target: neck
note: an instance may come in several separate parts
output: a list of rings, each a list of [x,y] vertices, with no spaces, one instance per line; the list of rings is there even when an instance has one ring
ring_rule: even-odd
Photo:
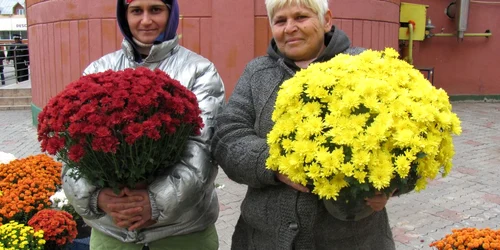
[[[295,61],[295,64],[299,67],[303,69],[307,68],[311,62],[312,63],[315,59],[316,60],[319,55],[325,50],[326,46],[323,44],[321,48],[316,57],[312,58],[313,59],[299,61]]]
[[[134,38],[132,38],[134,42],[137,46],[137,48],[136,48],[141,55],[145,55],[145,56],[149,55],[151,48],[154,45],[152,44],[146,44],[141,42]]]
[[[314,59],[303,61],[295,61],[295,64],[299,67],[303,69],[307,68],[311,62],[312,62],[317,58],[312,58]]]

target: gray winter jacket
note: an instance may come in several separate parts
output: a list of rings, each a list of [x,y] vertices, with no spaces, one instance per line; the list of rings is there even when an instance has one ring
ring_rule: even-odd
[[[151,203],[153,220],[158,221],[153,226],[137,231],[128,231],[115,225],[110,216],[104,214],[97,209],[97,197],[99,189],[84,179],[75,180],[69,176],[69,172],[63,175],[63,187],[68,199],[78,212],[92,228],[103,232],[124,242],[137,243],[147,243],[169,236],[187,234],[203,230],[216,222],[218,215],[218,201],[214,186],[214,180],[217,174],[217,166],[212,160],[209,147],[213,132],[215,114],[219,111],[224,101],[224,89],[222,81],[213,64],[201,56],[179,45],[176,38],[153,46],[148,57],[140,63],[134,62],[134,51],[131,44],[125,39],[122,44],[122,49],[104,56],[87,67],[84,74],[89,74],[109,70],[120,70],[142,66],[152,69],[158,68],[164,71],[194,93],[197,97],[204,125],[200,136],[194,136],[188,140],[182,159],[178,164],[174,165],[168,175],[158,176],[148,187]]]
[[[275,173],[265,167],[269,149],[266,143],[266,136],[274,126],[271,117],[280,85],[295,74],[299,69],[294,63],[280,54],[273,40],[266,56],[255,59],[248,64],[222,113],[216,117],[216,130],[212,143],[213,154],[228,177],[237,182],[248,185],[248,190],[241,206],[241,215],[232,238],[232,249],[285,250],[331,249],[348,250],[390,250],[395,248],[385,209],[357,222],[348,222],[337,220],[327,212],[322,201],[316,195],[309,193],[301,193],[276,180]],[[363,49],[349,47],[351,43],[343,31],[333,29],[324,36],[327,48],[315,61],[325,61],[340,53],[359,54]]]

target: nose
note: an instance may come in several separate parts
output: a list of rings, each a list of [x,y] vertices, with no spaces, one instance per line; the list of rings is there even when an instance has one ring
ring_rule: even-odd
[[[288,20],[286,23],[284,31],[286,33],[292,33],[297,30],[297,26],[295,21],[293,20]]]
[[[141,23],[144,25],[147,25],[152,23],[152,20],[149,14],[150,13],[145,12],[143,15]]]

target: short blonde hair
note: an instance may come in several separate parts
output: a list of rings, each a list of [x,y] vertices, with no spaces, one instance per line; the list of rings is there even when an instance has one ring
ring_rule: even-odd
[[[270,23],[272,23],[272,19],[277,11],[285,6],[289,6],[294,4],[305,7],[311,9],[315,13],[316,13],[321,23],[324,24],[324,16],[328,9],[328,0],[265,0],[266,8]]]

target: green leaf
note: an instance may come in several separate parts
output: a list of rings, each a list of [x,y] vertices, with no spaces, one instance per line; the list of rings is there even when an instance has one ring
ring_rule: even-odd
[[[419,152],[420,153],[417,153],[416,157],[417,155],[417,158],[421,159],[419,158],[423,158],[427,156],[428,155],[423,152]]]

